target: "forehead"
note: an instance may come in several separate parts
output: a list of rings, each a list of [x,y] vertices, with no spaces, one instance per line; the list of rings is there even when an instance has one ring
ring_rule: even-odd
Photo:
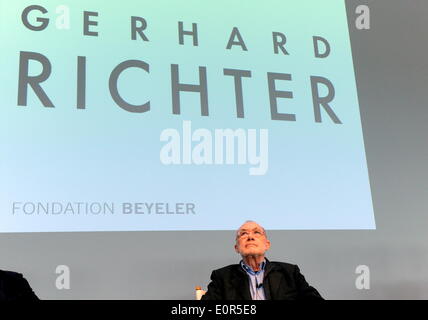
[[[237,230],[251,230],[258,229],[263,230],[263,228],[258,224],[254,222],[249,222],[244,224]]]

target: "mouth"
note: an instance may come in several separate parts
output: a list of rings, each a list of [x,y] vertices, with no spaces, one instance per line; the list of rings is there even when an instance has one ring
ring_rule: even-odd
[[[247,244],[246,247],[253,246],[257,247],[257,245],[253,243],[249,243],[251,244]]]

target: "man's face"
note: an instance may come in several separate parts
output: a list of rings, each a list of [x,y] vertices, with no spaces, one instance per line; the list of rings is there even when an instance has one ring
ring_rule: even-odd
[[[270,241],[266,238],[266,234],[261,226],[254,222],[249,222],[242,225],[238,230],[237,235],[235,247],[236,252],[242,256],[259,255],[263,255],[270,247]]]

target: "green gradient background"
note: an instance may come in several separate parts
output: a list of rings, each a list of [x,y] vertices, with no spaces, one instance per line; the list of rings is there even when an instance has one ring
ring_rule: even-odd
[[[37,1],[47,9],[51,20],[47,30],[36,32],[26,29],[20,19],[23,8],[35,2],[20,1],[12,3],[1,0],[0,35],[2,45],[1,60],[0,140],[1,144],[0,232],[152,230],[200,230],[235,229],[243,220],[252,219],[259,221],[268,229],[371,229],[375,227],[344,1],[274,1],[252,2],[224,1],[124,1],[113,3],[102,1],[73,1],[67,4],[71,14],[71,30],[55,29],[56,1]],[[248,166],[164,166],[159,162],[160,132],[166,128],[181,128],[182,120],[192,120],[192,128],[269,128],[269,170],[265,176],[248,176]],[[181,202],[196,202],[198,214],[194,216],[46,216],[11,216],[12,201],[48,201]],[[17,107],[19,51],[38,52],[48,57],[52,65],[52,75],[41,85],[56,107],[44,108],[32,91],[28,89],[28,107]],[[172,115],[170,72],[170,64],[179,64],[181,83],[198,83],[198,66],[207,66],[209,106],[210,117],[200,117],[199,94],[181,93],[181,115]],[[141,114],[130,113],[115,105],[108,91],[108,79],[115,66],[127,59],[140,59],[150,64],[150,74],[134,69],[126,70],[119,79],[119,93],[132,104],[151,100],[151,111]],[[343,123],[336,126],[324,111],[322,123],[314,123],[310,75],[326,77],[335,85],[336,95],[332,107]],[[293,78],[291,82],[277,84],[277,89],[293,91],[293,100],[279,99],[279,112],[296,114],[297,122],[273,121],[270,117],[267,72],[291,73]],[[223,68],[252,70],[252,79],[243,79],[245,119],[236,119],[233,78],[223,76]],[[79,55],[87,58],[87,110],[76,110],[76,68]],[[131,16],[143,16],[149,25],[145,33],[151,42],[131,41]],[[333,47],[328,59],[314,59],[312,39],[314,35],[325,37]],[[178,21],[183,21],[186,30],[191,30],[191,23],[198,23],[199,46],[194,48],[190,37],[185,37],[185,46],[178,45]],[[98,37],[83,36],[83,11],[97,11],[98,26],[89,28],[99,32]],[[272,31],[285,33],[290,56],[273,54]],[[233,26],[238,27],[248,48],[246,53],[238,47],[225,50]],[[30,76],[40,73],[39,63],[30,63]],[[38,15],[33,12],[30,22]]]

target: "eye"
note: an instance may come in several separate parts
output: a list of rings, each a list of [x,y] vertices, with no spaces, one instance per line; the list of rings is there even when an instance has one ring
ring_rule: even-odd
[[[243,237],[248,235],[248,232],[247,231],[243,231],[240,233],[240,237]]]
[[[255,233],[254,234],[258,236],[262,235],[262,232],[257,230],[253,232]]]

